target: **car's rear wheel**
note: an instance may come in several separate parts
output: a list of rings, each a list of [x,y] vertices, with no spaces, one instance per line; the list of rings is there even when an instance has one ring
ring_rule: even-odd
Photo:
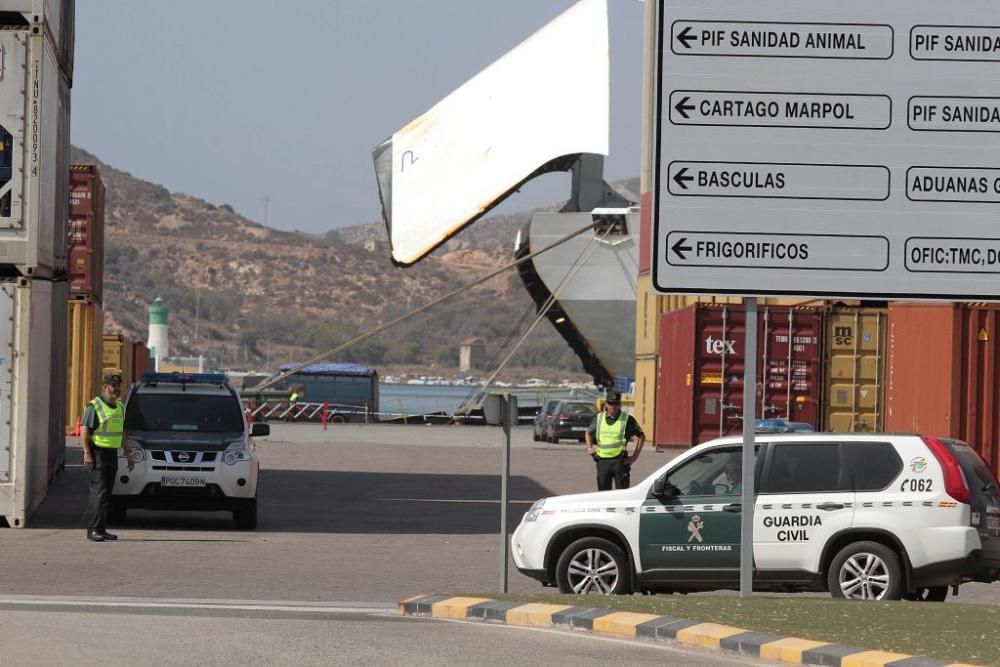
[[[256,529],[257,525],[258,505],[257,498],[240,501],[240,503],[233,511],[233,516],[236,526],[241,529],[248,530]]]
[[[541,439],[537,431],[533,429],[533,441],[540,441]]]
[[[832,561],[828,576],[828,584],[831,595],[836,598],[842,598],[864,600],[899,600],[902,592],[902,572],[898,556],[889,548],[882,544],[868,541],[863,541],[850,544],[843,548]]]
[[[607,539],[594,537],[578,539],[568,546],[561,555],[556,567],[557,586],[562,594],[626,594],[630,592],[630,578],[628,560],[621,548]]]

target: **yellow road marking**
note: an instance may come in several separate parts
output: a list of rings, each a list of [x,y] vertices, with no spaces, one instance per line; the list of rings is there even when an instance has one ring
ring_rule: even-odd
[[[793,663],[802,664],[802,653],[808,650],[828,645],[830,642],[823,642],[794,638],[786,638],[763,644],[760,648],[760,657],[764,659],[770,659]]]
[[[593,626],[594,632],[626,637],[636,637],[636,626],[661,617],[657,615],[631,612],[616,612],[594,619]]]
[[[722,639],[745,632],[746,629],[712,623],[703,623],[678,631],[677,636],[678,643],[713,648],[718,648]]]
[[[552,625],[552,615],[569,608],[571,606],[565,605],[560,605],[536,603],[529,603],[508,610],[506,613],[506,622],[509,624],[536,627],[547,627]]]
[[[474,605],[491,601],[486,598],[462,597],[453,597],[434,603],[431,609],[431,615],[438,618],[465,619],[467,616],[467,612],[468,608]]]

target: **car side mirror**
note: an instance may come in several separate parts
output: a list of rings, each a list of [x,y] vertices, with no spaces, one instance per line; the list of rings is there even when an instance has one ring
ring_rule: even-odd
[[[261,437],[270,435],[270,425],[267,423],[256,422],[251,425],[251,437]]]
[[[675,498],[680,495],[680,490],[675,485],[667,483],[665,476],[656,479],[653,484],[652,489],[653,495],[659,498]]]

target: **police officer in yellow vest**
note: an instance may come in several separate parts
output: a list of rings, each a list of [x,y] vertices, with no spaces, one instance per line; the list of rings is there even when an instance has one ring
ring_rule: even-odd
[[[619,393],[615,392],[606,398],[604,410],[597,414],[585,434],[587,452],[597,462],[597,483],[599,491],[611,490],[613,480],[615,488],[620,489],[628,488],[630,484],[630,466],[639,456],[645,441],[644,434],[635,418],[628,414],[622,415],[620,403],[621,398]],[[632,456],[628,455],[627,445],[632,438],[637,440]]]
[[[83,451],[85,467],[90,471],[89,494],[87,516],[87,539],[97,542],[116,540],[117,536],[106,531],[106,521],[109,503],[117,474],[119,449],[123,447],[124,406],[120,399],[122,376],[116,373],[108,373],[103,377],[102,394],[89,403],[81,420],[81,444]],[[134,465],[126,447],[125,459],[130,472]]]

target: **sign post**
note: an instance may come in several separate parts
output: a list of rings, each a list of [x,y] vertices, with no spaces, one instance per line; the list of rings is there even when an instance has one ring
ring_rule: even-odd
[[[483,406],[485,421],[490,425],[501,425],[504,433],[504,441],[501,451],[501,464],[500,531],[500,591],[507,594],[509,588],[508,575],[509,552],[508,521],[509,499],[509,487],[512,427],[516,425],[518,417],[517,397],[512,394],[490,394],[484,398]]]
[[[752,596],[753,554],[754,477],[755,455],[754,428],[756,403],[757,349],[758,322],[757,311],[757,302],[755,297],[747,297],[743,299],[745,315],[745,331],[743,411],[742,473],[740,539],[740,597],[748,597]]]

